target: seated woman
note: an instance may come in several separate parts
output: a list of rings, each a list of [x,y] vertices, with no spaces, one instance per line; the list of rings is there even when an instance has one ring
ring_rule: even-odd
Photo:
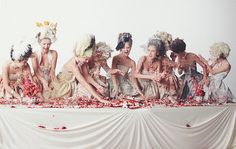
[[[136,96],[140,94],[142,97],[143,95],[138,85],[137,79],[133,77],[134,72],[135,74],[136,66],[135,61],[130,58],[129,55],[131,50],[132,44],[132,35],[129,33],[120,33],[119,36],[118,41],[118,45],[116,46],[116,50],[119,50],[120,52],[121,53],[113,57],[112,64],[112,69],[117,69],[121,70],[124,75],[116,74],[112,75],[112,80],[111,89],[110,93],[111,97],[116,97],[120,95],[120,94],[130,96]],[[129,70],[131,70],[130,74],[129,71]]]
[[[162,99],[168,99],[174,102],[178,99],[179,89],[179,84],[177,76],[175,76],[174,71],[173,69],[177,67],[177,62],[176,64],[173,52],[168,56],[170,48],[170,46],[172,43],[172,35],[166,32],[160,32],[155,35],[155,36],[161,39],[161,40],[164,44],[165,49],[164,56],[163,55],[161,60],[162,66],[161,72],[162,71],[161,75],[160,87],[159,85],[160,97]]]
[[[228,73],[230,72],[231,66],[227,59],[227,56],[228,58],[230,52],[230,48],[226,43],[222,42],[218,43],[214,43],[210,48],[210,53],[212,58],[212,62],[210,65],[207,61],[207,60],[200,55],[201,60],[205,63],[209,72],[211,76],[209,78],[209,85],[204,87],[205,94],[204,99],[207,100],[214,100],[218,103],[230,102],[234,102],[235,98],[229,88],[223,81],[223,79],[227,77]]]
[[[144,56],[140,58],[138,63],[137,66],[136,72],[134,75],[134,77],[139,79],[139,82],[143,93],[147,100],[148,99],[155,99],[153,98],[159,99],[160,97],[159,90],[158,86],[157,81],[160,81],[161,65],[161,60],[164,55],[164,45],[160,39],[156,38],[151,38],[149,41],[147,46],[148,54],[147,56]]]
[[[56,42],[56,35],[55,37],[57,24],[46,22],[43,23],[45,24],[38,24],[38,27],[42,28],[41,29],[41,30],[37,35],[36,37],[41,47],[41,51],[37,51],[32,54],[32,65],[34,72],[34,79],[40,87],[40,89],[44,94],[45,98],[48,98],[49,95],[50,85],[51,82],[56,79],[55,72],[57,62],[57,58],[58,56],[57,51],[50,49],[52,42]]]
[[[26,94],[28,95],[25,95],[26,91],[26,83],[32,82],[31,86],[33,84],[34,84],[32,77],[29,64],[27,62],[32,53],[32,49],[31,44],[29,44],[23,41],[21,41],[12,46],[10,55],[12,61],[8,62],[4,65],[3,70],[2,79],[4,92],[3,92],[5,99],[17,99],[22,102],[23,97],[25,97],[30,94],[33,96],[35,96],[39,99],[41,99],[38,101],[43,101],[44,99],[41,94],[40,92],[36,91],[37,90],[35,85],[33,85],[36,89],[32,92]]]
[[[108,101],[104,100],[103,99],[101,95],[105,92],[105,89],[100,85],[89,75],[88,64],[89,59],[91,58],[95,48],[95,37],[92,35],[87,35],[77,43],[74,49],[74,55],[69,61],[64,64],[62,71],[57,77],[57,80],[53,82],[53,90],[51,96],[51,98],[64,98],[82,96],[90,98],[92,96],[97,99],[101,102],[108,103]],[[97,90],[98,92],[94,91]]]
[[[93,58],[90,58],[88,63],[89,67],[89,73],[96,82],[100,85],[107,89],[106,91],[106,95],[105,96],[109,97],[108,82],[107,78],[106,77],[101,75],[100,72],[101,66],[109,75],[116,74],[121,74],[122,76],[122,72],[118,69],[112,69],[108,66],[107,61],[111,56],[111,52],[113,52],[113,50],[107,44],[103,42],[100,42],[96,44],[96,48],[95,52],[92,57]]]
[[[196,94],[196,82],[202,82],[198,85],[203,85],[206,81],[207,83],[207,73],[205,64],[204,64],[196,54],[192,53],[185,52],[186,48],[186,45],[184,41],[178,38],[174,40],[171,45],[171,49],[177,56],[178,69],[178,73],[181,74],[184,72],[184,74],[179,78],[181,82],[181,92],[180,99],[186,100],[186,99],[190,98],[194,98]],[[202,67],[203,71],[203,77],[198,71],[197,73],[196,64],[198,64]]]

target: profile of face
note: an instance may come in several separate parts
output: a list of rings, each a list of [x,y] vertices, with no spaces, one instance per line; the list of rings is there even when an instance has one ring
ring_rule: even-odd
[[[121,53],[128,57],[130,53],[131,49],[132,46],[130,42],[126,42],[124,46],[121,50]]]
[[[18,67],[28,66],[27,65],[28,58],[25,59],[16,61],[17,68]]]
[[[42,40],[40,43],[40,44],[42,48],[42,49],[49,50],[49,49],[51,45],[51,40],[47,38],[43,39]]]
[[[157,55],[159,55],[159,50],[156,49],[156,46],[152,45],[148,46],[148,57],[150,57],[152,59],[156,58]]]

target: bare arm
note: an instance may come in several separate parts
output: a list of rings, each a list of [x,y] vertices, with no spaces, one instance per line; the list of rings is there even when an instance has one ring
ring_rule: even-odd
[[[112,81],[115,91],[115,96],[117,96],[119,91],[119,87],[118,89],[119,84],[117,80],[117,74],[113,74],[112,76],[111,74],[112,80]],[[114,57],[112,61],[112,69],[117,69],[117,57]]]
[[[79,70],[75,64],[74,64],[71,69],[71,70],[75,76],[76,78],[79,82],[80,84],[81,82],[81,85],[85,87],[89,93],[90,93],[101,102],[107,103],[107,101],[102,99],[101,97],[93,88],[86,80]]]
[[[144,56],[140,58],[137,65],[137,69],[135,71],[133,75],[134,78],[146,79],[150,79],[150,80],[154,79],[153,75],[145,75],[141,74],[141,72],[143,68],[143,64],[145,61],[145,56]]]
[[[21,99],[21,97],[18,93],[14,91],[14,89],[9,86],[9,64],[8,64],[4,66],[3,67],[3,71],[2,69],[3,74],[2,78],[3,76],[3,86],[7,92],[13,96],[18,99]]]
[[[206,65],[209,72],[214,75],[215,74],[217,74],[223,72],[229,71],[231,69],[231,65],[226,61],[222,63],[221,67],[219,67],[215,68],[210,65],[209,64],[207,60],[203,57],[200,55],[199,56],[199,57],[205,64]]]
[[[42,84],[44,89],[48,89],[48,82],[41,76],[43,75],[40,70],[39,68],[39,64],[37,55],[38,54],[34,53],[31,58],[32,65],[34,73],[35,76],[39,79]]]
[[[57,52],[53,50],[52,55],[52,62],[51,66],[52,64],[50,72],[50,79],[51,77],[53,81],[54,80],[56,79],[55,72],[57,62],[57,58],[58,56]]]
[[[192,54],[192,61],[196,61],[196,63],[197,63],[202,67],[203,71],[203,79],[205,82],[208,78],[207,66],[202,62],[198,56],[194,54],[193,56]]]
[[[131,61],[131,81],[132,81],[134,86],[138,92],[141,96],[145,96],[144,95],[141,90],[138,84],[138,82],[137,78],[134,77],[136,70],[136,65],[134,61]]]
[[[88,72],[88,66],[84,64],[82,67],[83,75],[86,81],[94,86],[97,90],[102,91],[100,90],[104,88],[98,84],[90,75]]]

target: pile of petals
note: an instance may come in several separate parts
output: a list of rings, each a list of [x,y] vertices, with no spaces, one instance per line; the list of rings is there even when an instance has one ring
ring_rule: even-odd
[[[101,102],[96,99],[94,99],[83,97],[75,97],[77,98],[57,99],[51,100],[48,102],[37,103],[37,104],[33,103],[29,104],[30,103],[21,103],[18,101],[13,102],[10,100],[0,100],[0,104],[5,105],[11,105],[12,109],[18,107],[15,105],[23,105],[29,108],[127,108],[131,109],[148,108],[155,106],[174,107],[199,106],[218,105],[220,105],[219,104],[212,100],[213,101],[198,101],[193,99],[183,100],[178,100],[174,102],[171,100],[166,99],[166,100],[161,99],[141,100],[136,100],[132,98],[125,97],[118,99],[112,99],[114,100],[106,99],[111,102],[109,104],[105,104]]]

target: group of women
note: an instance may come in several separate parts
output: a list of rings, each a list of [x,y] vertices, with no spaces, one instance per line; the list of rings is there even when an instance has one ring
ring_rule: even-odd
[[[30,94],[37,98],[39,102],[45,102],[56,99],[61,99],[66,100],[70,97],[80,97],[95,98],[101,102],[108,103],[109,99],[126,98],[130,97],[133,99],[158,99],[169,100],[176,103],[179,99],[185,100],[201,98],[201,100],[212,100],[220,103],[227,102],[234,102],[234,97],[227,85],[223,81],[229,72],[231,67],[227,59],[231,50],[225,42],[214,43],[210,48],[211,60],[210,62],[201,56],[186,51],[186,45],[184,40],[177,38],[173,41],[171,34],[164,32],[159,32],[150,38],[145,46],[147,55],[141,57],[137,63],[129,57],[133,42],[131,33],[119,33],[117,45],[115,49],[121,52],[112,58],[112,64],[110,68],[106,60],[111,57],[112,48],[104,42],[96,42],[94,35],[86,35],[77,41],[73,50],[74,54],[64,65],[60,73],[56,75],[55,71],[57,64],[57,60],[60,54],[55,50],[50,49],[51,44],[56,40],[56,30],[57,24],[46,22],[43,24],[40,23],[36,25],[42,29],[36,36],[38,43],[41,47],[41,50],[34,49],[31,43],[25,41],[21,41],[12,46],[10,54],[11,60],[4,65],[1,80],[1,97],[7,100],[13,98],[22,101],[27,95],[25,93],[25,84],[26,80],[30,80],[37,89],[37,92]],[[100,72],[101,67],[107,72],[107,76],[102,76]],[[197,64],[202,67],[203,73],[197,72]],[[28,62],[29,57],[31,60],[31,68]],[[168,51],[172,52],[168,55]],[[33,90],[28,91],[33,93]]]

